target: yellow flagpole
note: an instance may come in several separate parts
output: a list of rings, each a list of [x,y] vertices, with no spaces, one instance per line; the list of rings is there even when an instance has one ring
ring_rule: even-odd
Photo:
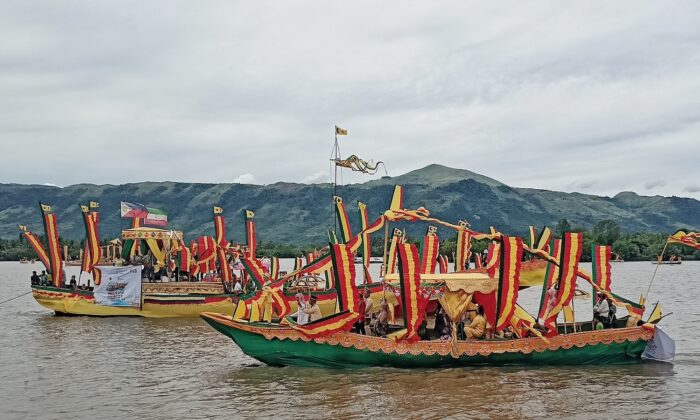
[[[668,245],[668,237],[661,252],[661,253],[657,259],[657,263],[651,279],[649,283],[648,287],[644,296],[644,301],[646,302],[648,294],[649,293],[654,280],[664,255]]]

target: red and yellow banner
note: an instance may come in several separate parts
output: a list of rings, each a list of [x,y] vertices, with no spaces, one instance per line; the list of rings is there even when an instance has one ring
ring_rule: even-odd
[[[180,271],[190,273],[190,268],[192,264],[192,253],[190,249],[183,243],[181,243],[180,250],[180,255],[179,262],[180,264],[179,269]]]
[[[592,278],[594,282],[598,287],[597,289],[600,290],[611,291],[611,267],[610,262],[612,251],[612,247],[610,246],[592,245]],[[594,306],[596,302],[596,296],[595,289],[594,287],[593,301]]]
[[[495,277],[495,272],[499,269],[500,255],[500,244],[495,242],[491,242],[488,247],[487,256],[486,267],[487,273],[491,278]]]
[[[501,241],[499,283],[497,303],[495,332],[502,330],[509,326],[516,307],[520,280],[519,276],[522,262],[523,248],[522,238],[503,236]]]
[[[411,244],[400,244],[398,249],[399,259],[398,264],[400,276],[401,300],[406,330],[406,334],[401,338],[410,342],[419,340],[418,330],[423,320],[424,313],[421,307],[419,260],[419,254],[415,245]]]
[[[82,205],[81,210],[83,214],[84,223],[86,231],[86,235],[85,252],[83,258],[83,263],[81,268],[86,272],[93,273],[93,277],[95,285],[99,285],[101,280],[101,276],[99,272],[93,272],[93,267],[98,264],[101,257],[101,249],[99,241],[99,231],[97,221],[99,218],[96,211],[91,212],[88,206]],[[87,265],[85,261],[89,261]]]
[[[28,231],[25,226],[20,226],[20,229],[24,238],[26,239],[28,243],[36,253],[39,259],[43,264],[47,270],[50,270],[50,260],[48,255],[41,241],[37,235],[33,233]]]
[[[471,236],[465,227],[460,227],[457,232],[457,239],[455,260],[454,271],[459,272],[468,269],[469,263],[469,258],[471,251]]]
[[[695,249],[700,249],[700,233],[696,232],[687,232],[683,230],[679,230],[671,236],[669,236],[668,241],[670,243],[675,243],[680,244],[691,247]]]
[[[355,281],[356,273],[354,261],[354,256],[349,246],[342,244],[335,244],[331,246],[331,256],[333,263],[333,272],[335,279],[335,286],[338,298],[338,306],[341,312],[347,310],[352,312],[356,311],[357,303],[359,300],[359,293]]]
[[[535,248],[537,244],[537,242],[536,227],[531,225],[528,228],[529,236],[529,243],[530,247]]]
[[[440,273],[447,273],[449,269],[449,264],[448,257],[445,255],[439,255],[438,259],[439,263],[439,269]]]
[[[362,257],[362,262],[364,269],[364,283],[369,285],[372,281],[369,269],[370,267],[371,249],[370,234],[365,232],[369,225],[369,220],[368,211],[365,204],[361,202],[358,202],[358,206],[360,219],[360,224],[362,232],[361,237],[362,242],[359,251]]]
[[[424,237],[421,244],[420,255],[420,273],[427,274],[435,274],[437,259],[439,252],[439,240],[435,232],[429,231]]]
[[[397,260],[397,246],[402,243],[403,233],[400,229],[394,227],[387,257],[386,264],[384,268],[384,275],[396,273],[395,272]]]
[[[232,274],[231,269],[229,262],[227,258],[228,256],[226,252],[226,247],[218,246],[217,249],[217,256],[219,261],[219,265],[221,273],[221,277],[222,281],[226,282],[230,282],[232,278]]]
[[[583,233],[577,232],[566,232],[561,241],[561,253],[558,284],[558,291],[555,302],[551,310],[545,316],[546,322],[550,322],[555,319],[558,314],[564,307],[569,305],[575,293],[578,263],[582,252],[583,240]]]
[[[241,258],[241,262],[245,268],[253,282],[255,283],[258,289],[262,289],[262,286],[266,284],[267,280],[264,269],[260,261],[256,259],[247,257]]]
[[[256,228],[254,220],[255,215],[253,211],[248,210],[244,210],[244,214],[246,230],[246,242],[248,250],[248,258],[256,258],[257,252],[257,245]]]
[[[229,243],[226,239],[226,231],[225,220],[223,214],[223,208],[214,205],[213,209],[213,213],[215,229],[215,242],[221,246],[224,246]]]
[[[341,235],[341,239],[342,243],[346,243],[353,237],[352,233],[349,218],[343,201],[341,197],[335,196],[333,198],[335,205],[335,210],[337,219],[339,224]]]
[[[47,242],[47,252],[50,264],[50,271],[54,286],[59,288],[63,282],[63,260],[61,254],[61,248],[59,238],[56,215],[52,210],[51,206],[40,203],[40,207],[43,214],[43,220]]]

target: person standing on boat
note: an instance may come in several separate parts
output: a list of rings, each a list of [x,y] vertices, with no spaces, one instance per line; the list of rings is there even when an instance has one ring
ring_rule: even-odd
[[[302,293],[296,293],[295,297],[298,307],[296,317],[297,324],[302,325],[308,323],[309,318],[308,314],[304,312],[308,305],[307,304]]]
[[[317,304],[317,298],[314,296],[312,296],[309,301],[309,304],[301,311],[309,316],[308,322],[311,323],[321,319],[322,315],[319,307]]]

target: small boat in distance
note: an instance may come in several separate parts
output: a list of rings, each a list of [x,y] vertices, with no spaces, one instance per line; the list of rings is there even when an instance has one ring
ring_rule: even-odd
[[[651,263],[657,265],[678,265],[682,263],[682,258],[679,256],[673,255],[668,259],[670,260],[663,260],[661,255],[656,260],[652,260]]]

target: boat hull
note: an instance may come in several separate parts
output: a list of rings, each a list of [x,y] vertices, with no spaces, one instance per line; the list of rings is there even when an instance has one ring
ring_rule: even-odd
[[[142,307],[118,307],[98,305],[94,303],[92,292],[79,290],[76,291],[51,287],[32,286],[32,293],[36,301],[44,307],[55,312],[59,315],[114,316],[136,316],[154,318],[185,317],[195,317],[206,311],[216,311],[232,313],[237,297],[226,294],[197,294],[193,293],[181,294],[153,293],[144,293]]]
[[[310,339],[293,329],[273,324],[250,324],[244,321],[237,321],[220,314],[204,313],[201,317],[218,331],[229,337],[248,355],[269,365],[280,366],[293,365],[297,366],[341,368],[379,366],[407,368],[428,368],[491,365],[555,365],[616,364],[639,363],[647,342],[653,337],[653,331],[640,327],[576,333],[549,338],[549,344],[538,338],[517,340],[479,341],[460,341],[454,344],[447,341],[421,341],[411,344],[378,337],[369,337],[343,332],[320,338]]]

